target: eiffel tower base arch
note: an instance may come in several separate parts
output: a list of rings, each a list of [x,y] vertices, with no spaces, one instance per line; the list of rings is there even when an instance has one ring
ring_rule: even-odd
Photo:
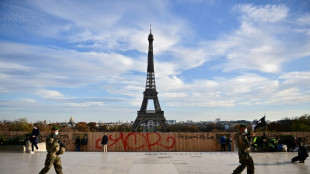
[[[161,127],[163,132],[167,131],[166,130],[166,120],[164,116],[164,112],[163,111],[155,112],[144,112],[138,111],[138,115],[132,127],[132,129],[134,132],[138,132],[141,125],[142,124],[147,122],[148,121],[153,121],[158,123]]]

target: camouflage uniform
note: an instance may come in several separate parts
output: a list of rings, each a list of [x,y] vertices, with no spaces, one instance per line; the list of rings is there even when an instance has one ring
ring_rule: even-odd
[[[253,160],[249,153],[250,145],[250,144],[245,134],[241,134],[239,133],[235,135],[235,142],[238,149],[239,161],[240,165],[233,171],[233,174],[241,174],[241,173],[247,166],[247,174],[254,174],[254,169],[255,171]]]
[[[62,143],[61,142],[57,137],[56,135],[52,134],[50,134],[46,139],[46,148],[48,153],[47,154],[45,162],[45,166],[41,171],[39,174],[46,174],[52,166],[53,164],[57,174],[63,174],[62,169],[61,160],[58,154]]]

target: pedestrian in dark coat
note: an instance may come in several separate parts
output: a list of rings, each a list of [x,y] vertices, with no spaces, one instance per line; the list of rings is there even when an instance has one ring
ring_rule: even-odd
[[[35,124],[31,134],[30,141],[31,139],[32,149],[31,153],[34,153],[34,145],[38,152],[39,150],[39,149],[37,145],[39,142],[39,137],[40,133],[39,129],[38,129],[36,124]]]
[[[102,147],[104,152],[107,152],[107,148],[108,140],[109,140],[107,135],[106,134],[105,132],[103,137],[102,138],[102,142],[101,140]]]
[[[224,135],[220,138],[221,150],[222,151],[226,151],[226,144],[227,144],[225,135]]]
[[[76,151],[80,151],[81,139],[80,141],[79,135],[76,139],[75,143],[76,147]]]
[[[86,135],[84,135],[83,139],[81,141],[81,149],[82,151],[86,151],[87,143],[88,145],[88,140]]]

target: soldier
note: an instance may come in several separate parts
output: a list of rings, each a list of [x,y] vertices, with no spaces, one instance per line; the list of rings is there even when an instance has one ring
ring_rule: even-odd
[[[250,144],[248,140],[246,135],[247,133],[246,125],[242,124],[240,124],[239,129],[239,133],[236,134],[234,139],[237,149],[238,147],[239,163],[242,164],[238,166],[233,172],[233,174],[241,174],[241,173],[247,166],[247,174],[254,174],[254,169],[255,171],[254,164],[252,157],[249,154]]]
[[[39,174],[46,174],[52,166],[53,164],[57,174],[63,174],[62,169],[61,160],[59,156],[59,155],[64,153],[65,149],[63,142],[62,144],[58,137],[59,129],[56,125],[52,129],[52,130],[51,134],[46,137],[46,148],[48,153],[47,154],[45,162],[45,166],[41,171]]]

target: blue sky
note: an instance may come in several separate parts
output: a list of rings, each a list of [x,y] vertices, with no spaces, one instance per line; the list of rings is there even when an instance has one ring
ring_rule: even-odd
[[[266,114],[268,120],[276,120],[286,117],[292,117],[310,113],[310,1],[215,1],[211,0],[147,1],[143,0],[127,1],[95,1],[45,0],[17,1],[1,0],[0,5],[0,119],[13,120],[24,116],[31,121],[43,120],[64,121],[73,116],[76,121],[103,121],[134,120],[141,105],[145,86],[149,27],[151,23],[154,37],[154,50],[156,82],[160,104],[168,120],[182,120],[207,121],[219,118],[223,120],[257,119]]]

